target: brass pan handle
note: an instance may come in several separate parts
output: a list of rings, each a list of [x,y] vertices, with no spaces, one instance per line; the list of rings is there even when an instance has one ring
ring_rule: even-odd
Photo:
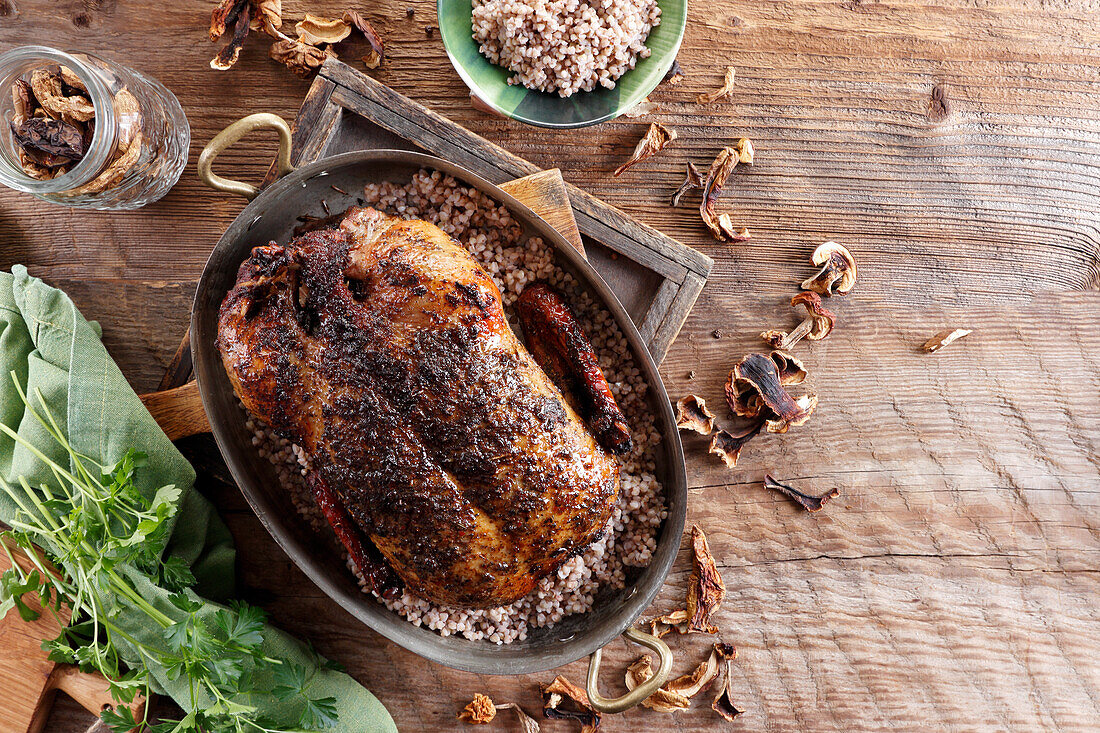
[[[586,691],[591,707],[602,713],[612,714],[621,712],[634,707],[652,695],[667,679],[670,673],[673,659],[671,651],[667,644],[657,637],[634,628],[629,628],[623,633],[624,637],[653,651],[658,655],[659,665],[652,677],[623,696],[616,698],[605,698],[598,692],[598,676],[603,649],[598,649],[592,653],[587,678]]]
[[[290,160],[292,141],[290,128],[286,121],[277,115],[269,113],[257,113],[245,117],[229,125],[212,139],[203,150],[198,161],[198,174],[203,183],[216,191],[240,195],[251,201],[260,193],[257,187],[243,182],[230,180],[213,173],[212,168],[214,161],[219,154],[248,134],[258,129],[275,129],[279,136],[279,148],[276,160],[277,177],[281,177],[294,170]]]

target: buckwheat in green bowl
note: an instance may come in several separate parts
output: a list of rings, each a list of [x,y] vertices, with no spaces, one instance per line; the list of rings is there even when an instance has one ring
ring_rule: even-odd
[[[475,96],[500,114],[532,125],[554,128],[581,127],[612,119],[636,106],[656,87],[674,63],[685,29],[687,0],[438,0],[439,27],[444,44],[453,65]]]

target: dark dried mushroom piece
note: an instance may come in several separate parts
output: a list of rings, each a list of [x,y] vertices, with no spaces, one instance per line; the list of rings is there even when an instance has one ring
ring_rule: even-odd
[[[678,85],[684,79],[684,73],[682,68],[677,59],[674,59],[672,65],[666,73],[662,80],[662,83],[666,83],[672,86]]]
[[[699,94],[696,101],[700,104],[710,104],[731,94],[734,88],[735,76],[735,67],[727,67],[724,78],[724,82],[721,88],[713,92]]]
[[[765,423],[768,433],[785,433],[789,427],[804,424],[816,406],[816,396],[808,395],[795,400],[781,384],[778,367],[768,354],[749,354],[736,364],[730,373],[726,385],[726,397],[731,408],[739,415],[753,417],[761,414],[767,418]]]
[[[251,12],[251,5],[247,2],[242,2],[233,17],[233,33],[229,41],[216,55],[210,62],[211,68],[224,71],[230,69],[237,61],[250,28]]]
[[[957,329],[948,329],[940,332],[923,343],[921,348],[926,352],[933,353],[972,333],[972,329],[955,328]]]
[[[716,644],[715,648],[722,657],[724,664],[724,679],[717,695],[712,702],[712,709],[727,721],[732,721],[744,712],[732,704],[732,662],[736,657],[736,650],[729,644]]]
[[[548,685],[543,688],[543,713],[545,717],[550,718],[576,720],[581,723],[581,733],[596,733],[600,726],[600,714],[592,708],[586,693],[567,679],[559,675]],[[567,699],[573,703],[572,710],[562,706]]]
[[[801,289],[815,292],[828,297],[834,294],[846,295],[854,285],[857,277],[857,267],[853,256],[845,247],[835,242],[828,241],[816,248],[812,256],[812,263],[822,268],[817,274],[801,283]]]
[[[809,512],[819,512],[829,500],[839,496],[839,491],[834,488],[819,496],[807,494],[787,484],[781,483],[769,474],[764,476],[764,486],[769,489],[777,491],[792,499]]]
[[[752,164],[754,155],[752,144],[747,138],[741,138],[735,145],[723,148],[712,162],[703,185],[703,194],[700,209],[701,218],[716,239],[720,241],[747,241],[751,236],[746,228],[737,229],[733,224],[729,214],[718,214],[715,209],[719,195],[733,169],[740,163]]]
[[[830,334],[835,323],[835,315],[824,307],[820,295],[811,291],[804,291],[792,297],[790,302],[792,307],[804,307],[807,312],[806,318],[794,329],[789,333],[778,330],[769,330],[761,333],[761,338],[778,351],[787,351],[804,338],[813,341],[822,340]]]
[[[241,8],[249,4],[249,0],[223,0],[212,10],[209,31],[209,38],[211,42],[215,42],[225,34],[228,28],[234,25]]]
[[[711,615],[720,607],[725,595],[725,585],[710,550],[705,533],[698,525],[693,525],[691,531],[693,554],[693,570],[688,590],[686,603],[689,620],[689,632],[717,633],[717,627],[710,622]]]
[[[677,400],[677,425],[679,429],[693,431],[703,435],[709,435],[713,432],[715,417],[707,408],[703,398],[693,394],[689,394]]]
[[[458,715],[458,719],[467,723],[481,725],[489,724],[495,718],[497,710],[492,701],[488,696],[478,693],[476,693],[470,703],[468,703]]]
[[[336,58],[336,53],[330,46],[323,49],[292,39],[278,41],[272,45],[269,52],[271,57],[290,68],[295,74],[302,78],[307,78],[312,72],[321,67],[328,58]]]
[[[384,60],[384,45],[380,36],[369,22],[358,11],[351,10],[344,12],[343,21],[357,29],[366,38],[371,50],[361,58],[367,68],[372,69],[377,68]]]
[[[641,705],[659,712],[670,713],[689,708],[691,703],[688,697],[660,686],[652,695],[642,701]],[[653,674],[652,661],[649,655],[642,655],[626,669],[625,682],[627,688],[631,691],[651,678]]]
[[[21,147],[29,159],[38,165],[53,168],[80,160],[85,154],[83,131],[75,126],[59,119],[32,117],[19,123],[11,122],[11,128],[14,139]]]
[[[703,187],[703,180],[701,174],[693,163],[689,162],[686,165],[686,175],[685,180],[677,189],[673,194],[671,198],[671,206],[678,207],[683,196],[689,192]]]
[[[808,371],[800,360],[785,351],[777,350],[773,350],[769,356],[776,365],[779,374],[780,384],[784,386],[801,384],[808,375]]]
[[[676,131],[654,121],[650,126],[645,134],[636,146],[630,159],[613,172],[613,176],[618,176],[637,163],[653,155],[663,149],[677,137]]]
[[[760,432],[767,419],[761,416],[757,421],[740,432],[734,433],[724,430],[718,431],[713,437],[709,448],[709,452],[720,457],[728,468],[736,468],[741,449]]]

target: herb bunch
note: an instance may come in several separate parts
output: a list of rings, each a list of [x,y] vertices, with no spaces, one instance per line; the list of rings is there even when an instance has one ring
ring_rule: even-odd
[[[54,661],[76,664],[83,670],[100,672],[110,683],[111,695],[120,703],[130,704],[140,692],[148,697],[158,674],[169,681],[185,681],[188,699],[178,701],[187,713],[182,719],[153,722],[122,705],[102,712],[102,720],[115,733],[136,729],[153,733],[271,733],[328,729],[337,724],[336,699],[310,695],[312,675],[305,667],[263,653],[265,613],[240,602],[214,611],[189,588],[196,582],[186,562],[175,556],[163,557],[181,491],[177,486],[162,486],[150,500],[134,485],[133,476],[145,463],[146,455],[131,448],[118,463],[107,467],[75,451],[36,390],[41,413],[33,407],[16,379],[16,388],[28,414],[38,421],[70,458],[71,470],[60,465],[2,422],[0,430],[48,466],[55,481],[33,488],[23,476],[13,485],[0,476],[0,489],[19,509],[0,542],[12,565],[0,578],[0,618],[14,608],[25,621],[38,618],[25,597],[37,597],[42,607],[55,615],[63,628],[58,638],[42,643]],[[291,719],[291,728],[270,719],[253,703],[258,696],[272,696]],[[139,591],[137,580],[147,580],[170,593],[160,609]],[[136,614],[155,634],[138,634],[119,620]],[[25,570],[16,560],[12,548],[19,548],[33,566]],[[63,608],[69,608],[72,622],[66,625]]]

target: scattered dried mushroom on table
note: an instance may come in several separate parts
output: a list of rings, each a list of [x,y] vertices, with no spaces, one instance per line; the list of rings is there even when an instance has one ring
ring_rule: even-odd
[[[705,435],[710,435],[714,428],[715,415],[708,410],[704,399],[696,395],[690,394],[677,401],[677,428],[689,430]]]
[[[712,709],[727,721],[732,721],[743,712],[732,704],[732,662],[737,656],[736,649],[729,645],[721,644],[716,644],[715,649],[722,658],[724,665],[724,681],[712,703]]]
[[[816,395],[810,394],[795,398],[784,388],[776,362],[768,355],[756,353],[747,355],[738,362],[728,376],[725,389],[727,402],[737,416],[752,418],[763,417],[766,430],[771,433],[785,433],[789,428],[804,424],[809,418],[817,404]]]
[[[753,145],[747,138],[740,138],[734,146],[727,146],[720,151],[711,165],[703,185],[703,194],[700,209],[701,218],[716,239],[720,241],[745,241],[751,238],[747,228],[738,229],[732,224],[732,219],[728,213],[718,214],[715,209],[718,197],[731,172],[739,164],[752,165],[754,157]]]
[[[735,78],[735,67],[727,67],[725,74],[723,86],[714,92],[699,94],[696,100],[700,104],[710,104],[731,94],[733,90]]]
[[[595,733],[599,730],[601,717],[599,712],[593,709],[584,690],[578,687],[565,678],[559,675],[548,685],[543,688],[543,713],[545,717],[550,718],[576,720],[581,723],[581,733]],[[572,706],[568,708],[562,706],[567,700],[572,702]]]
[[[659,111],[660,105],[651,101],[647,97],[630,109],[624,112],[623,116],[627,118],[634,119]]]
[[[677,137],[676,131],[661,124],[654,122],[650,126],[645,134],[636,146],[630,159],[615,170],[612,175],[618,176],[637,163],[653,155],[663,149]]]
[[[307,13],[303,19],[294,25],[296,38],[283,33],[281,0],[223,0],[212,12],[209,36],[211,41],[216,41],[232,30],[229,40],[210,63],[211,67],[218,70],[228,70],[236,63],[249,30],[262,31],[275,40],[268,52],[271,58],[285,65],[300,77],[308,77],[328,59],[338,57],[333,45],[347,40],[353,30],[357,30],[367,39],[369,50],[362,60],[367,68],[377,68],[384,60],[384,46],[380,37],[371,25],[358,11],[347,10],[340,19],[327,18]]]
[[[948,329],[940,332],[923,343],[921,348],[926,352],[933,353],[972,333],[972,329],[965,329],[958,328],[954,329]]]
[[[792,307],[804,307],[807,312],[807,317],[794,329],[789,333],[778,330],[769,330],[761,333],[761,338],[775,349],[782,351],[788,350],[804,338],[813,341],[822,340],[830,334],[835,324],[835,315],[824,307],[820,296],[816,292],[804,291],[793,296],[790,302]]]
[[[669,690],[664,687],[660,687],[651,695],[642,701],[641,705],[659,712],[674,712],[690,707],[690,701],[687,697]],[[649,680],[653,675],[652,662],[650,655],[642,655],[626,669],[625,682],[627,688],[632,691],[638,686]]]
[[[847,294],[855,284],[858,271],[854,258],[844,246],[832,241],[827,241],[816,248],[812,256],[812,263],[822,268],[817,274],[801,283],[801,288],[827,297],[834,294],[843,295]]]
[[[819,496],[807,494],[787,484],[781,483],[769,474],[765,474],[763,483],[766,488],[779,492],[792,499],[809,512],[819,512],[829,500],[839,496],[839,491],[834,488]]]
[[[691,531],[693,554],[693,569],[686,601],[689,632],[717,633],[717,628],[710,621],[711,615],[720,607],[725,595],[725,586],[709,548],[705,533],[699,526],[693,524]]]
[[[762,416],[756,422],[737,432],[730,432],[726,430],[721,430],[714,434],[709,447],[709,453],[719,456],[729,468],[735,468],[741,451],[746,444],[760,432],[764,425],[766,419]]]
[[[685,180],[672,195],[670,202],[672,207],[678,207],[683,196],[689,192],[703,187],[703,180],[701,174],[692,162],[687,162],[686,168]]]

